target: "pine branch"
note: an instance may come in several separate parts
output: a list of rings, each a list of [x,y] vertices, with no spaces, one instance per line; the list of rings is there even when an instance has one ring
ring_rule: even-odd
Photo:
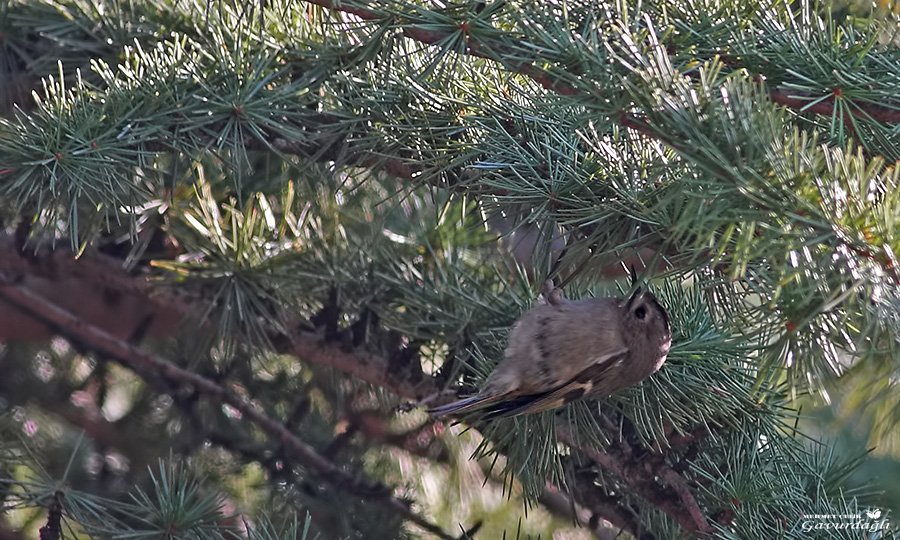
[[[683,478],[669,468],[661,464],[640,466],[634,459],[626,456],[619,456],[592,448],[578,442],[577,438],[566,428],[560,427],[555,431],[559,440],[574,449],[578,450],[623,480],[636,492],[659,508],[681,525],[684,529],[699,537],[712,535],[714,531],[700,509],[694,497],[687,488]],[[656,477],[662,477],[675,492],[676,498],[658,490],[655,485]]]
[[[309,3],[329,9],[354,15],[366,21],[376,21],[399,18],[404,35],[424,44],[431,45],[439,45],[459,35],[463,37],[465,44],[464,53],[477,57],[497,61],[511,72],[527,76],[545,88],[563,95],[579,95],[585,93],[565,82],[562,78],[534,65],[534,63],[542,61],[542,57],[523,54],[528,48],[525,41],[511,45],[508,41],[504,41],[480,37],[481,32],[500,34],[500,31],[480,21],[485,17],[477,13],[471,13],[473,19],[478,19],[478,36],[473,36],[476,26],[475,21],[459,20],[455,32],[425,29],[408,20],[404,21],[395,10],[381,10],[354,6],[330,0],[305,0]]]
[[[379,387],[387,389],[399,396],[416,401],[439,391],[430,377],[420,378],[410,378],[408,374],[393,367],[391,361],[380,356],[359,350],[349,352],[339,344],[329,342],[318,333],[299,330],[286,335],[274,338],[274,349],[280,353],[293,355],[300,359],[332,368]]]
[[[786,91],[773,89],[769,91],[770,100],[800,113],[809,113],[821,115],[829,118],[834,117],[836,113],[845,113],[866,120],[885,124],[900,123],[900,109],[886,107],[870,103],[851,102],[850,106],[842,105],[840,101],[843,93],[840,88],[835,88],[829,96],[802,96]]]
[[[108,355],[127,366],[140,372],[152,372],[176,384],[191,386],[199,392],[233,407],[264,431],[273,439],[281,442],[298,458],[337,489],[373,500],[442,539],[453,540],[452,536],[445,534],[441,529],[411,511],[407,504],[390,494],[390,488],[379,483],[363,480],[340,469],[330,461],[289,431],[283,425],[259,411],[251,402],[214,382],[118,339],[99,328],[88,324],[29,290],[15,285],[1,284],[0,289],[0,298],[44,320],[92,347],[96,351]]]
[[[588,97],[599,100],[604,96],[600,88],[572,84],[567,80],[575,80],[579,73],[567,73],[563,75],[551,75],[548,71],[535,67],[535,63],[544,62],[549,59],[537,55],[523,57],[522,51],[526,50],[525,43],[511,46],[508,41],[480,35],[492,33],[510,38],[495,28],[486,29],[477,36],[470,36],[471,29],[467,21],[461,20],[458,30],[466,36],[465,54],[496,61],[509,71],[527,76],[547,89],[563,95]],[[830,98],[824,100],[816,96],[800,96],[783,90],[771,89],[769,95],[772,101],[799,112],[808,112],[830,117],[835,114],[836,101],[843,93],[840,88],[835,88]],[[855,101],[850,108],[850,113],[860,118],[883,123],[900,123],[900,110],[862,101]],[[310,3],[336,11],[355,15],[366,21],[376,21],[397,16],[389,11],[347,5],[326,0],[306,0]],[[454,36],[454,32],[429,30],[416,27],[413,21],[402,21],[403,34],[424,44],[433,45],[443,43]],[[684,54],[676,49],[669,49],[668,53],[673,56]],[[700,62],[713,60],[709,57],[694,60]],[[752,77],[760,75],[751,72]]]

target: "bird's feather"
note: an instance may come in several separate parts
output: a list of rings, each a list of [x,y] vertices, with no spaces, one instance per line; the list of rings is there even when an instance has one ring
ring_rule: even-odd
[[[455,413],[463,413],[496,401],[497,397],[477,395],[474,396],[432,408],[426,411],[435,416],[443,416]]]
[[[553,390],[541,393],[521,396],[499,402],[485,408],[487,418],[494,418],[530,414],[558,407],[577,400],[596,392],[603,394],[604,380],[608,378],[613,367],[625,358],[628,350],[622,350],[619,354],[606,356],[604,360],[593,364],[581,372],[568,382]]]

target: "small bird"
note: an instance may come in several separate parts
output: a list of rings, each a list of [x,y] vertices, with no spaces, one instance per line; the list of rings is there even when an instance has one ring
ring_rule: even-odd
[[[489,376],[478,393],[467,398],[428,410],[437,416],[480,409],[489,418],[530,414],[558,407],[589,395],[609,395],[634,385],[659,370],[665,361],[671,345],[671,329],[667,313],[652,294],[639,286],[629,298],[597,298],[571,301],[564,298],[560,289],[553,289],[551,285],[543,291],[548,302],[534,306],[520,318],[511,331],[504,358]]]

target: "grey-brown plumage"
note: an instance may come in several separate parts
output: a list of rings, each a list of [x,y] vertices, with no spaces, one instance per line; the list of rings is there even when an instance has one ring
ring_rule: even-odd
[[[609,395],[633,385],[657,371],[664,363],[671,344],[671,329],[666,311],[649,292],[639,289],[629,298],[599,298],[571,301],[563,298],[557,288],[547,295],[548,303],[537,305],[523,315],[512,329],[504,358],[488,377],[479,393],[471,397],[431,409],[431,414],[442,415],[479,409],[491,417],[528,414],[554,408],[589,395]]]

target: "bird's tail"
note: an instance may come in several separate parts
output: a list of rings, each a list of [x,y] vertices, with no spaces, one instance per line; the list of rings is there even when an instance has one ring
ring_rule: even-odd
[[[467,398],[429,409],[427,412],[435,416],[443,416],[455,413],[462,413],[482,406],[495,401],[495,398],[477,395]]]
[[[484,419],[490,419],[515,416],[534,413],[560,406],[567,402],[567,396],[557,396],[557,392],[545,392],[543,393],[520,396],[512,398],[505,396],[481,396],[477,395],[464,399],[429,409],[428,412],[435,416],[443,416],[456,413],[465,413],[470,411],[477,410],[482,413]]]

